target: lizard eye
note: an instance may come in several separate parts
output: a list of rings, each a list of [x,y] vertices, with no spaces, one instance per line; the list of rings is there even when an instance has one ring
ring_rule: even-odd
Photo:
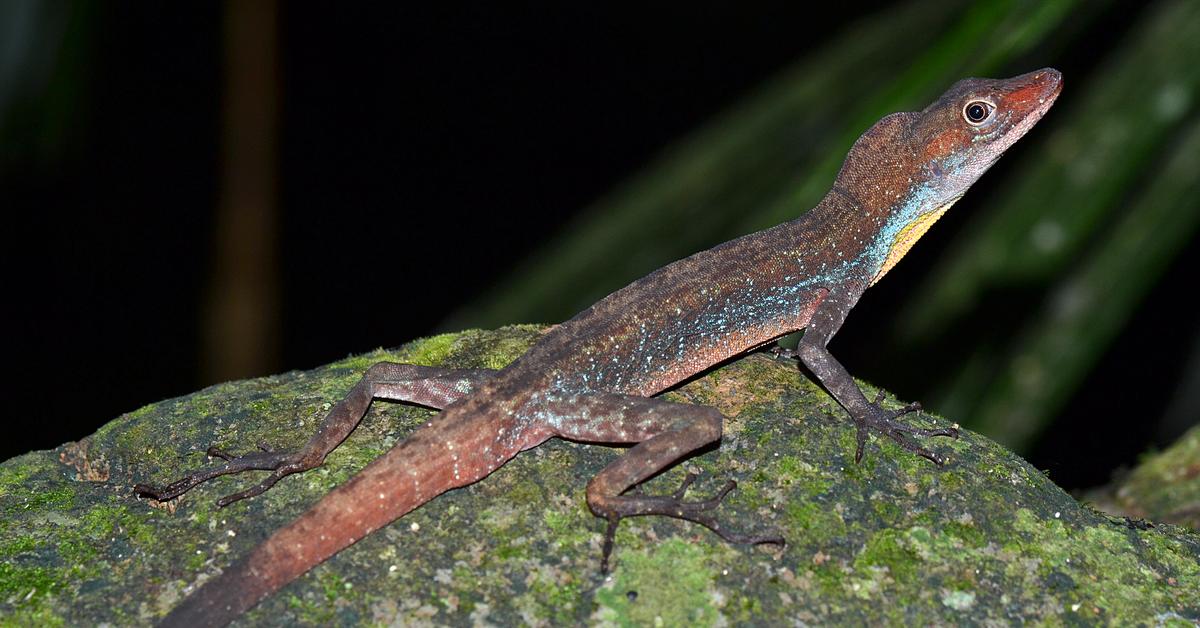
[[[965,105],[962,112],[963,116],[968,123],[976,126],[981,124],[990,118],[995,109],[994,105],[986,101],[977,100],[969,102]]]

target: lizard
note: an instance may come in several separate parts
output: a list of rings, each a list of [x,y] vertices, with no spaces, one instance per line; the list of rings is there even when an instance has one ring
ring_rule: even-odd
[[[721,438],[723,415],[713,407],[668,401],[654,396],[729,359],[769,346],[784,335],[805,330],[791,356],[798,359],[847,413],[856,430],[855,462],[861,461],[869,433],[875,432],[940,466],[947,460],[915,439],[938,436],[958,437],[957,428],[920,428],[901,419],[922,409],[916,402],[893,411],[868,398],[826,347],[864,291],[882,278],[949,207],[1047,112],[1061,91],[1061,73],[1048,67],[1008,79],[963,78],[922,111],[886,115],[854,141],[828,193],[815,207],[788,222],[732,240],[665,266],[607,296],[569,320],[547,330],[532,347],[505,368],[460,370],[386,362],[371,365],[350,392],[330,409],[315,433],[298,451],[286,452],[266,448],[236,457],[212,446],[207,453],[224,461],[190,473],[167,486],[135,485],[135,493],[159,501],[170,500],[215,477],[251,470],[270,471],[260,483],[217,500],[219,507],[263,493],[284,477],[314,468],[353,431],[375,399],[406,402],[441,410],[426,423],[191,594],[165,616],[162,626],[223,626],[321,562],[442,493],[483,479],[521,452],[554,437],[577,441],[632,446],[586,484],[589,510],[607,522],[600,570],[607,572],[617,526],[623,518],[650,515],[674,517],[704,526],[726,541],[739,544],[784,543],[777,533],[750,534],[726,528],[714,512],[735,484],[731,479],[710,499],[685,500],[693,474],[672,494],[652,495],[631,488]]]

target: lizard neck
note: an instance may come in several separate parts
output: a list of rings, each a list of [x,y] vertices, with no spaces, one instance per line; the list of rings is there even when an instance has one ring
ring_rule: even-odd
[[[857,234],[858,253],[855,266],[864,288],[877,282],[909,251],[916,242],[962,195],[950,174],[961,170],[963,154],[953,153],[943,156],[930,155],[908,132],[917,113],[900,113],[886,117],[865,133],[853,146],[836,180],[833,191],[849,198],[858,209],[855,219],[867,227],[867,232]]]
[[[954,197],[937,205],[933,204],[924,190],[918,188],[911,191],[906,201],[891,208],[878,234],[869,247],[867,253],[870,259],[867,267],[875,269],[868,284],[873,285],[892,269],[926,232],[960,197]]]

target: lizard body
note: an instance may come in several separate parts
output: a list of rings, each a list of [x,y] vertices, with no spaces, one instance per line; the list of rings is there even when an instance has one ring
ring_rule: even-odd
[[[160,500],[170,499],[213,477],[254,469],[272,471],[259,485],[219,500],[220,505],[259,494],[286,475],[313,468],[353,430],[374,398],[397,400],[443,409],[436,417],[188,597],[165,618],[164,625],[223,625],[327,558],[443,492],[482,479],[520,452],[556,436],[579,441],[635,445],[588,483],[589,508],[609,522],[603,553],[606,568],[617,523],[624,517],[657,514],[698,522],[733,543],[783,543],[777,535],[746,535],[726,529],[712,512],[734,483],[707,501],[682,500],[691,476],[673,496],[625,494],[627,490],[721,436],[722,416],[711,407],[666,402],[653,396],[706,369],[802,328],[806,331],[795,353],[857,425],[857,461],[871,429],[940,465],[942,458],[912,441],[911,436],[956,436],[955,429],[916,429],[896,419],[920,406],[889,412],[867,398],[825,347],[865,289],[883,277],[945,210],[1048,110],[1062,87],[1058,71],[1045,69],[1005,80],[964,79],[923,111],[891,114],[874,125],[855,142],[829,193],[816,207],[792,221],[717,246],[664,267],[614,293],[546,333],[531,349],[503,370],[454,370],[389,363],[374,364],[345,398],[332,408],[316,434],[298,453],[258,452],[236,457],[209,449],[226,463],[194,472],[167,487],[136,486],[138,493]]]

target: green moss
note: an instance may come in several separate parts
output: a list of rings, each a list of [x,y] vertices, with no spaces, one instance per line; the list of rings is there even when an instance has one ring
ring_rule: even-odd
[[[55,570],[37,566],[22,566],[6,561],[0,563],[0,600],[8,600],[18,608],[37,605],[47,596],[56,593],[61,587],[61,575]]]
[[[388,361],[431,366],[442,365],[499,369],[510,363],[525,352],[535,338],[543,332],[545,326],[531,325],[513,325],[494,332],[475,330],[444,334],[417,340],[396,351],[378,350],[364,354],[351,356],[328,365],[328,369],[345,373],[360,374],[375,363]]]
[[[600,589],[596,595],[600,617],[621,626],[709,626],[717,623],[720,613],[709,590],[715,576],[705,554],[700,548],[678,539],[669,539],[644,552],[624,552],[612,583]]]
[[[964,472],[959,468],[950,469],[937,475],[936,480],[941,490],[947,492],[956,492],[962,489],[968,488],[969,484]]]
[[[65,619],[48,608],[20,608],[13,614],[0,617],[0,628],[26,628],[30,626],[36,626],[40,628],[50,628],[67,625]]]
[[[833,484],[833,480],[824,474],[812,464],[796,456],[786,455],[780,457],[772,467],[771,475],[778,482],[786,486],[794,484],[803,491],[804,495],[809,498],[816,497],[826,493]]]
[[[1162,576],[1173,579],[1178,583],[1187,582],[1200,582],[1200,563],[1195,560],[1199,547],[1189,547],[1176,538],[1169,537],[1164,534],[1158,533],[1141,537],[1145,543],[1145,552],[1150,559],[1161,566]],[[1200,601],[1200,591],[1182,589],[1180,593],[1187,593],[1193,601]]]
[[[942,527],[943,531],[949,538],[957,541],[968,547],[977,548],[983,547],[989,542],[983,531],[973,524],[966,523],[959,521],[950,521],[944,523]]]
[[[249,401],[246,407],[251,414],[260,415],[272,415],[279,405],[276,400],[270,397]]]
[[[571,512],[547,508],[543,513],[543,520],[552,536],[559,538],[561,544],[574,545],[585,542],[591,535],[587,525],[587,521]]]
[[[339,574],[325,568],[317,574],[317,584],[318,594],[310,598],[300,598],[292,595],[288,601],[289,607],[296,611],[298,617],[301,622],[308,625],[330,625],[334,623],[336,617],[339,600],[345,598],[353,588],[351,584],[342,578]]]
[[[872,508],[881,521],[886,522],[894,522],[900,520],[905,510],[900,505],[889,499],[874,499],[869,502]]]
[[[178,452],[168,447],[160,446],[163,427],[150,420],[139,420],[135,419],[121,423],[121,429],[114,429],[111,433],[114,445],[123,450],[139,453],[146,464],[152,468],[167,469],[174,467],[179,461]],[[161,403],[134,412],[162,412]],[[185,424],[179,428],[190,432],[196,429]]]
[[[158,545],[154,526],[146,522],[143,515],[134,514],[126,506],[109,506],[103,505],[91,508],[82,516],[79,531],[91,540],[102,540],[118,534],[123,538],[129,539],[135,546],[150,547]]]
[[[340,597],[353,588],[352,583],[346,581],[336,572],[328,571],[320,575],[319,585],[324,595],[325,601],[332,606]]]
[[[75,488],[70,486],[50,488],[37,484],[30,483],[23,485],[0,485],[0,490],[4,490],[4,496],[13,498],[5,501],[11,508],[20,508],[26,510],[68,510],[74,505]],[[17,479],[16,475],[5,478],[11,482]]]
[[[4,497],[25,490],[30,476],[32,472],[30,468],[22,465],[5,465],[0,467],[0,497]]]
[[[480,576],[478,572],[470,568],[465,564],[459,563],[452,570],[452,576],[457,588],[461,591],[475,591],[481,589]]]
[[[1149,452],[1142,457],[1138,466],[1109,491],[1109,495],[1100,496],[1103,502],[1114,502],[1124,514],[1200,528],[1200,474],[1194,471],[1200,467],[1200,425],[1192,428],[1169,447],[1160,452]]]
[[[0,544],[0,558],[7,558],[17,554],[30,551],[37,547],[39,543],[31,537],[27,536],[23,536],[12,539]]]
[[[723,619],[732,623],[754,623],[755,619],[762,616],[764,609],[763,599],[755,592],[740,590],[734,590],[725,605],[721,608]]]
[[[826,562],[811,569],[806,573],[812,576],[817,584],[817,594],[822,597],[837,599],[844,597],[847,589],[847,574],[836,563]]]
[[[120,421],[113,421],[106,424],[99,428],[93,436],[93,439],[106,439],[113,436],[115,432],[123,432],[128,429],[131,425],[136,424],[147,418],[157,416],[161,409],[161,404],[150,404],[136,409],[123,415]]]
[[[492,346],[490,350],[485,357],[483,363],[486,368],[501,369],[522,355],[528,348],[528,344],[524,338],[518,337],[510,337],[504,339]]]
[[[548,508],[542,511],[541,519],[554,534],[565,534],[571,531],[571,528],[577,526],[577,521],[569,515],[558,510],[553,510]]]
[[[454,343],[460,334],[454,333],[449,333],[421,339],[409,344],[403,352],[404,360],[409,363],[429,366],[443,364],[451,352]]]
[[[547,621],[552,625],[569,625],[575,622],[577,608],[580,603],[581,587],[569,576],[556,576],[552,570],[538,570],[527,579],[530,599],[528,605],[534,617]]]
[[[334,617],[334,611],[321,601],[310,599],[303,599],[294,595],[289,595],[287,599],[287,605],[301,621],[308,625],[330,625]],[[266,621],[262,616],[263,611],[257,610],[251,612],[248,618],[259,616],[258,621]]]
[[[80,538],[67,538],[58,542],[57,549],[59,553],[66,562],[81,566],[88,565],[100,555],[100,551],[92,544]]]
[[[788,535],[797,543],[804,546],[815,545],[819,547],[846,535],[847,531],[845,522],[836,510],[814,501],[804,501],[796,500],[787,502],[783,507]]]
[[[1129,617],[1147,605],[1158,606],[1168,601],[1164,590],[1156,588],[1162,576],[1140,564],[1128,537],[1115,526],[1093,526],[1084,530],[1082,547],[1088,548],[1080,559],[1085,567],[1113,574],[1120,574],[1119,578],[1102,587],[1087,586],[1085,578],[1084,587],[1089,601],[1104,611],[1120,617]]]
[[[886,568],[891,577],[902,584],[912,581],[917,573],[920,556],[907,545],[907,533],[892,529],[885,529],[872,536],[863,550],[854,560],[855,571],[868,571],[874,568]]]
[[[789,483],[797,479],[803,474],[811,474],[813,467],[795,456],[787,455],[779,458],[774,465],[779,479]]]
[[[872,436],[862,465],[853,464],[854,434],[840,408],[785,364],[754,355],[671,393],[679,401],[708,399],[731,419],[721,444],[654,478],[644,489],[647,494],[670,494],[689,468],[703,473],[688,499],[703,499],[731,476],[740,487],[713,513],[729,526],[748,531],[780,530],[788,541],[786,549],[753,549],[727,544],[695,524],[654,517],[630,519],[618,529],[612,580],[605,584],[596,571],[603,523],[587,510],[584,485],[621,450],[554,441],[522,454],[483,481],[443,495],[396,523],[362,540],[258,608],[247,622],[362,624],[372,622],[468,624],[691,624],[927,625],[1031,623],[1152,624],[1200,615],[1200,536],[1172,525],[1135,530],[1084,508],[1011,453],[968,431],[959,442],[932,441],[954,450],[954,463],[944,470]],[[107,484],[75,482],[53,452],[39,452],[0,464],[0,557],[7,587],[38,592],[18,606],[19,595],[0,595],[0,615],[54,624],[56,613],[89,623],[138,624],[176,604],[184,586],[227,566],[429,416],[426,410],[381,403],[322,468],[285,480],[261,497],[218,510],[214,498],[255,482],[258,473],[201,486],[166,511],[132,497],[127,488],[137,481],[174,479],[181,469],[201,466],[214,434],[232,451],[247,451],[260,439],[278,448],[303,441],[330,403],[360,376],[365,365],[384,359],[414,362],[411,353],[469,368],[498,363],[523,351],[542,331],[535,326],[439,337],[319,369],[223,385],[123,416],[72,452],[112,474]]]

